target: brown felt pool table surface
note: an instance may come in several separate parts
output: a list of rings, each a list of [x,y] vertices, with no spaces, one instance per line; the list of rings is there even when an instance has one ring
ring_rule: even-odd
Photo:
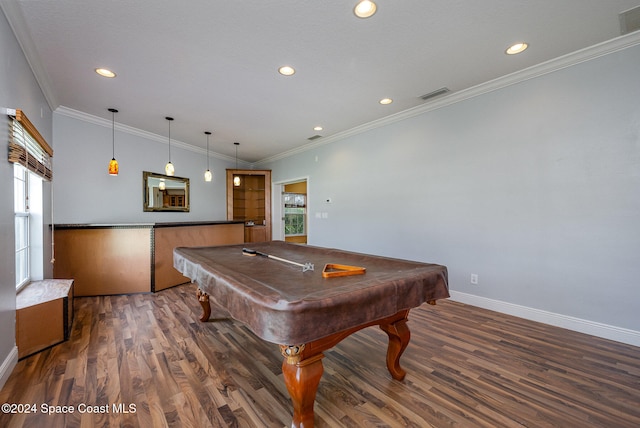
[[[234,318],[244,323],[258,336],[264,340],[279,344],[296,344],[309,342],[371,321],[395,314],[401,310],[414,308],[426,302],[449,297],[447,281],[447,268],[440,265],[403,260],[332,249],[287,243],[280,241],[213,247],[178,248],[174,249],[174,267],[197,284],[218,305],[225,309]],[[326,278],[321,275],[325,264],[338,264],[364,267],[367,271],[361,275]],[[299,266],[264,257],[243,255],[243,247],[303,264],[312,263],[315,270],[306,272]]]

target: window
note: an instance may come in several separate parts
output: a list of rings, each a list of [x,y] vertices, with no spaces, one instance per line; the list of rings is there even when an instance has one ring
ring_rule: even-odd
[[[14,164],[14,202],[15,224],[15,284],[18,291],[32,280],[38,280],[43,278],[44,273],[43,256],[43,243],[44,239],[43,230],[43,196],[42,191],[43,187],[42,180],[39,176],[28,171],[22,165]]]
[[[14,164],[14,204],[15,226],[15,281],[17,292],[33,279],[42,279],[44,270],[43,261],[43,215],[44,211],[43,196],[43,180],[52,180],[51,158],[53,151],[21,110],[2,109],[9,116],[10,124],[8,160]]]
[[[16,288],[19,289],[25,285],[30,281],[30,260],[29,233],[30,227],[28,201],[28,191],[29,185],[28,181],[29,175],[27,170],[20,165],[14,164],[14,201],[15,223],[15,266]]]
[[[306,195],[297,193],[283,193],[284,209],[284,213],[285,223],[284,227],[285,231],[285,236],[295,236],[306,235]]]

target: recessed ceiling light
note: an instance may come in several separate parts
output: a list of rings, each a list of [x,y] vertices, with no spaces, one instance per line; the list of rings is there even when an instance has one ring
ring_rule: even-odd
[[[384,98],[379,101],[380,104],[385,105],[391,104],[393,101],[392,99],[388,98]]]
[[[111,78],[112,78],[116,77],[116,73],[108,69],[104,68],[96,68],[95,71],[98,74],[104,77]]]
[[[523,42],[522,42],[512,45],[504,52],[509,55],[514,55],[522,52],[528,48],[528,44]]]
[[[313,128],[315,131],[319,131],[323,130],[323,127],[322,126],[316,126]]]
[[[357,17],[362,18],[368,18],[374,15],[377,9],[376,5],[373,1],[367,0],[363,0],[358,2],[354,8],[354,13]]]
[[[278,71],[279,73],[285,76],[290,76],[294,74],[295,73],[295,69],[293,67],[289,66],[283,66],[278,69]]]

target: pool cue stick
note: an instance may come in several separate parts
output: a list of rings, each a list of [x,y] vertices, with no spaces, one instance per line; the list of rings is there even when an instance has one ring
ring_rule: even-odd
[[[251,256],[255,256],[257,255],[268,258],[291,264],[302,267],[304,272],[309,270],[313,271],[315,266],[311,263],[306,263],[304,264],[292,261],[286,259],[271,255],[247,248],[243,248],[243,255]]]

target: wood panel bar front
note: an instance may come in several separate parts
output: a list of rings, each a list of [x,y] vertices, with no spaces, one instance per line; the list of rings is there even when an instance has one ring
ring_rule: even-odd
[[[158,291],[190,281],[190,280],[173,268],[173,248],[181,246],[211,246],[244,243],[244,226],[242,222],[228,224],[203,225],[159,226],[155,226],[155,268],[154,291]]]
[[[151,227],[101,227],[97,228],[55,229],[55,249],[54,278],[74,278],[75,296],[85,296],[108,295],[149,292],[151,280]]]
[[[74,225],[55,225],[55,249],[54,278],[71,278],[75,280],[75,296],[115,295],[158,291],[190,281],[173,268],[173,248],[180,246],[211,246],[233,244],[240,244],[244,242],[244,224],[240,221],[164,223],[97,225],[86,224]]]

